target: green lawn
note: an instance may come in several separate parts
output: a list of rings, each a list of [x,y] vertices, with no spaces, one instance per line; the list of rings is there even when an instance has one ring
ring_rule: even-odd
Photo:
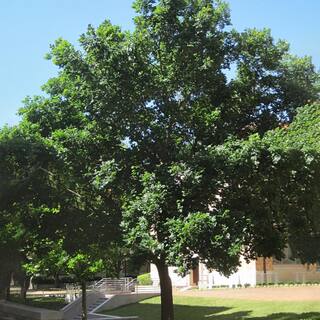
[[[64,300],[64,298],[56,297],[28,297],[27,300],[26,305],[42,308],[55,310],[59,310],[65,306],[66,304]],[[14,302],[24,304],[24,301],[18,296],[12,296],[10,301]]]
[[[308,320],[320,320],[320,302],[282,302],[233,300],[217,299],[212,297],[208,298],[192,297],[175,297],[175,320],[198,320],[202,319],[223,320],[236,320],[240,319],[261,320],[271,319],[276,320],[295,320],[299,319]],[[124,316],[139,316],[141,320],[160,320],[160,298],[153,298],[141,302],[111,311],[105,312],[106,314]]]

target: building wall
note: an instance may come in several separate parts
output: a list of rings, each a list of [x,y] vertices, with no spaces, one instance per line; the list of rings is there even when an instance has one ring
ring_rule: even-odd
[[[264,270],[264,258],[260,257],[256,259],[256,270],[259,272],[263,272]],[[272,271],[273,269],[273,258],[265,258],[266,271]]]
[[[263,258],[258,258],[256,262],[257,276],[256,280],[257,284],[268,283],[279,283],[298,282],[302,283],[309,282],[313,282],[320,281],[320,273],[317,268],[317,265],[313,265],[301,264],[299,259],[294,259],[292,255],[291,250],[289,246],[287,246],[284,252],[284,257],[282,260],[278,260],[271,258],[266,258],[266,273],[264,273]]]
[[[177,268],[173,267],[169,267],[169,274],[171,278],[172,284],[175,287],[185,287],[190,285],[190,276],[188,275],[184,277],[179,276],[176,271],[177,271]],[[156,266],[153,264],[151,264],[150,273],[153,284],[154,285],[156,286],[160,284],[158,272]]]
[[[249,284],[252,286],[256,286],[256,262],[252,261],[248,264],[242,259],[242,264],[238,271],[229,277],[224,276],[215,271],[210,272],[203,264],[199,264],[199,288],[204,289],[212,288],[216,286],[226,286],[233,287],[233,286]],[[174,287],[184,287],[192,285],[191,280],[192,282],[192,273],[184,277],[179,276],[176,272],[177,268],[173,267],[169,267],[169,273]],[[154,285],[159,285],[159,278],[156,266],[152,264],[151,267],[151,278]]]
[[[204,265],[200,264],[200,277],[199,288],[204,289],[210,289],[214,287],[221,286],[225,286],[232,287],[240,285],[244,286],[244,285],[248,284],[251,286],[256,286],[256,262],[253,260],[248,263],[242,258],[241,265],[237,272],[233,273],[229,278],[225,276],[216,271],[210,272]]]
[[[253,286],[267,282],[268,283],[277,283],[298,282],[302,283],[309,282],[320,282],[320,272],[316,265],[306,265],[294,263],[277,263],[271,258],[266,260],[266,275],[263,271],[263,258],[258,258],[247,263],[242,259],[241,267],[229,277],[224,276],[215,271],[210,272],[203,264],[199,264],[199,281],[198,285],[200,289],[210,289],[214,287],[221,286],[235,287],[239,285],[243,286],[247,284]],[[188,275],[184,277],[179,276],[176,272],[177,268],[173,267],[169,267],[169,273],[174,287],[186,287],[192,285],[192,272]],[[155,265],[151,265],[151,276],[154,285],[159,285],[159,277]]]
[[[267,279],[265,282],[264,278],[265,278],[262,272],[257,272],[257,283],[262,283],[266,282],[271,283],[281,283],[296,282],[300,283],[313,282],[320,282],[320,273],[315,265],[310,266],[301,264],[273,264],[273,268],[272,271],[267,271],[267,276],[266,274]]]

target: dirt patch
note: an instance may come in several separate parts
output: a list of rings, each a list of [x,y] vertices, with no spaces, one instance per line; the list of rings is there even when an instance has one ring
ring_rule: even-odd
[[[270,287],[266,288],[262,287],[254,288],[228,289],[197,290],[193,290],[182,292],[176,291],[174,294],[178,296],[203,297],[212,297],[228,299],[258,300],[271,301],[320,301],[320,286],[302,286],[300,287]]]

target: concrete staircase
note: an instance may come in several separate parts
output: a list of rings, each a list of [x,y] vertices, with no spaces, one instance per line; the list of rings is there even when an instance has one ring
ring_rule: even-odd
[[[113,308],[115,301],[117,302],[118,298],[126,296],[119,295],[101,296],[101,294],[90,292],[87,297],[87,301],[90,300],[88,303],[88,320],[104,320],[119,319],[124,320],[135,319],[139,318],[134,316],[130,317],[124,317],[105,315],[98,313],[101,308],[105,305],[107,305],[110,301],[111,305],[111,309]],[[64,312],[64,320],[81,320],[81,316],[82,312],[81,307],[81,297],[72,303],[68,305]],[[122,303],[119,304],[122,305]]]
[[[62,309],[64,318],[66,320],[81,320],[82,309],[81,300],[81,296],[75,300]],[[105,294],[98,292],[88,292],[87,294],[87,298],[88,314],[92,313],[102,305],[108,301],[109,299]]]
[[[160,288],[151,286],[138,286],[135,281],[129,278],[125,278],[121,279],[103,279],[88,288],[87,295],[88,317],[89,320],[125,319],[139,319],[136,317],[124,317],[104,315],[99,313],[100,310],[110,310],[125,305],[137,302],[144,299],[159,295],[160,293]],[[69,297],[74,297],[68,305],[62,309],[64,320],[81,320],[82,311],[81,298],[78,293],[70,291]]]
[[[94,303],[89,306],[88,307],[88,313],[93,313],[97,310],[100,309],[103,304],[107,303],[107,300],[108,302],[110,298],[108,297],[102,297],[100,298]]]
[[[90,305],[89,303],[88,306],[88,318],[91,319],[100,319],[94,313],[95,310],[97,310],[104,304],[109,300],[109,298],[98,295],[97,294],[96,299],[91,299]],[[65,320],[81,320],[81,307],[80,310],[77,307],[77,312],[73,313],[72,318],[70,313],[70,318],[69,318]]]

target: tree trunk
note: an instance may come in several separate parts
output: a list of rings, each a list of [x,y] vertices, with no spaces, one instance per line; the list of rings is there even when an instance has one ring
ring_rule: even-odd
[[[156,265],[158,272],[160,281],[161,295],[161,320],[174,320],[173,300],[172,289],[172,283],[169,274],[168,266],[164,263],[159,261]]]
[[[86,290],[86,282],[84,281],[81,282],[82,299],[82,318],[80,319],[85,320],[87,320],[87,298],[86,293],[87,295]]]
[[[0,300],[6,300],[7,287],[5,287],[1,286],[0,289]]]
[[[59,272],[56,272],[54,276],[54,284],[55,288],[60,288],[60,285]]]
[[[10,301],[11,297],[11,293],[10,286],[8,286],[6,292],[6,300],[9,301]]]
[[[10,294],[10,288],[11,278],[12,272],[7,270],[1,270],[0,279],[0,299],[8,300],[8,291]]]
[[[27,296],[27,292],[29,288],[30,284],[30,277],[26,275],[25,274],[21,282],[20,296],[26,304]]]
[[[117,274],[117,277],[120,278],[121,277],[122,265],[122,260],[118,260],[117,265],[117,272],[116,270]]]
[[[264,275],[263,280],[264,284],[267,284],[267,270],[266,263],[266,259],[267,258],[263,257],[263,269]]]
[[[7,286],[6,295],[6,300],[9,301],[10,301],[11,297],[11,284],[13,272],[10,272],[9,279],[8,288]]]

